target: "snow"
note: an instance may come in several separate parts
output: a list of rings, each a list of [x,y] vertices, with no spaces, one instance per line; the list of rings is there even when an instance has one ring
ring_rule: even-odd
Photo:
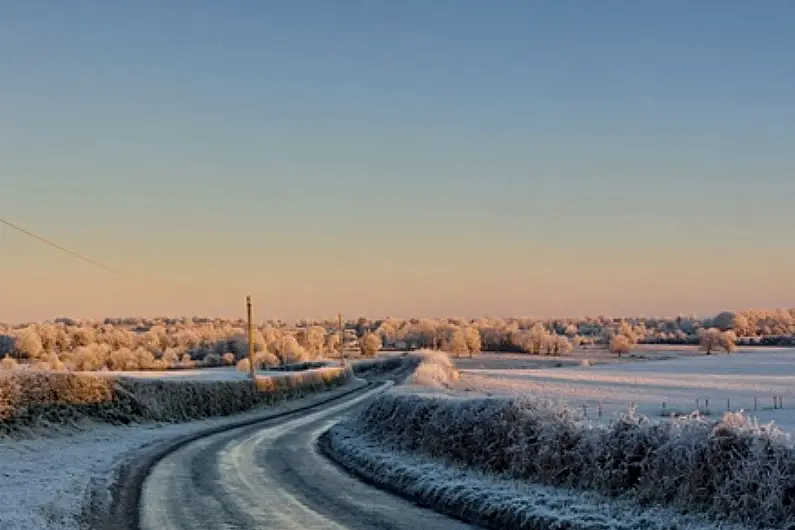
[[[143,448],[162,441],[212,427],[290,409],[328,398],[336,393],[349,391],[353,386],[347,385],[331,391],[229,417],[183,424],[145,424],[126,427],[91,425],[84,425],[82,431],[55,428],[50,436],[20,440],[0,439],[0,530],[76,530],[80,528],[81,512],[90,488],[107,491],[120,464]],[[364,384],[360,381],[353,385]]]
[[[709,411],[717,416],[728,409],[742,410],[762,423],[773,421],[783,430],[795,433],[795,349],[780,349],[768,352],[755,351],[726,355],[680,357],[668,360],[572,367],[531,369],[490,369],[487,361],[476,367],[463,369],[459,387],[481,394],[524,394],[560,402],[585,410],[591,419],[598,420],[598,409],[601,402],[603,410],[602,420],[607,421],[618,413],[625,412],[634,403],[639,413],[652,417],[662,417],[663,401],[668,412],[690,413],[698,406],[703,413],[709,399]],[[784,409],[774,409],[774,396],[782,396]]]

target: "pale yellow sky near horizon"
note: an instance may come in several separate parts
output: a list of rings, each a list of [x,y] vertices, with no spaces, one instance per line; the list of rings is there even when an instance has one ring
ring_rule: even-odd
[[[98,247],[91,255],[111,255],[119,259],[103,260],[132,274],[133,278],[119,277],[33,241],[15,239],[5,231],[0,240],[4,294],[0,301],[0,321],[11,322],[44,320],[62,316],[93,318],[132,316],[243,316],[245,295],[252,295],[257,318],[331,317],[341,311],[345,316],[396,317],[427,316],[543,316],[712,314],[724,309],[791,307],[795,286],[784,250],[779,256],[768,256],[762,270],[759,258],[729,252],[687,256],[635,251],[616,257],[604,252],[578,253],[575,248],[554,250],[536,257],[520,247],[505,250],[501,258],[484,256],[440,255],[408,249],[382,252],[325,253],[313,259],[311,252],[270,253],[259,250],[247,264],[224,256],[223,252],[187,257],[163,250],[162,259],[143,258],[131,250],[116,252]],[[13,256],[1,250],[13,247]]]

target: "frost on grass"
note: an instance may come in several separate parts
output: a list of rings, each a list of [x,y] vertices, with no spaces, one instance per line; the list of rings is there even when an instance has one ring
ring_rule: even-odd
[[[384,449],[418,454],[492,475],[506,476],[516,480],[590,491],[612,498],[632,498],[642,506],[669,505],[686,510],[696,509],[714,517],[760,526],[792,524],[795,501],[795,451],[788,443],[787,436],[772,426],[759,426],[740,413],[727,413],[719,422],[697,417],[655,422],[633,413],[624,415],[608,426],[591,425],[576,411],[544,402],[521,398],[459,398],[442,395],[403,394],[391,392],[376,398],[347,429],[365,437],[379,440]]]
[[[708,529],[741,530],[742,526],[728,522],[718,524],[696,514],[685,515],[663,507],[639,508],[636,503],[623,499],[608,499],[592,493],[532,484],[512,478],[508,475],[497,476],[474,469],[448,465],[422,454],[386,447],[382,440],[364,433],[355,423],[337,424],[320,438],[321,446],[339,464],[378,486],[411,499],[419,504],[442,512],[454,517],[492,529],[543,530],[555,529],[580,530],[704,530]]]

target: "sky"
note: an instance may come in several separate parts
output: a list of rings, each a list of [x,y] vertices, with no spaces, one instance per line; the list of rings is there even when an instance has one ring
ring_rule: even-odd
[[[449,0],[384,2],[146,0],[129,2],[0,2],[0,217],[123,272],[113,274],[0,226],[0,322],[72,317],[183,315],[244,316],[246,295],[252,295],[255,317],[398,316],[639,315],[710,314],[723,309],[795,306],[795,31],[795,2],[566,0],[558,2]]]

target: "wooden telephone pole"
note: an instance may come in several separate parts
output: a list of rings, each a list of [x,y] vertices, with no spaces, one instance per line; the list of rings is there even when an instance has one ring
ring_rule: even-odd
[[[253,326],[252,317],[252,310],[251,297],[248,295],[246,300],[247,310],[248,336],[248,354],[250,366],[250,374],[253,382],[256,382],[254,358]]]
[[[340,353],[341,363],[343,367],[346,365],[346,362],[344,350],[344,330],[342,316],[340,312],[338,315],[339,341]]]

